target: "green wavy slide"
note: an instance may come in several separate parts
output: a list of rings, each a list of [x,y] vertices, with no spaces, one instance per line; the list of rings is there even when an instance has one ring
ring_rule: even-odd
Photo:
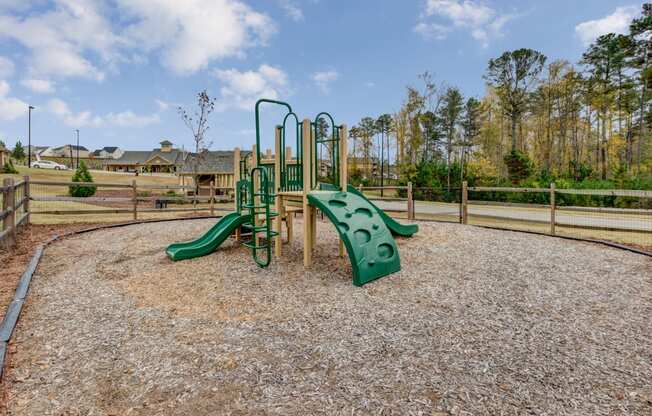
[[[354,285],[361,286],[368,282],[390,274],[400,270],[400,260],[397,246],[391,233],[377,209],[365,198],[353,192],[327,191],[313,191],[308,194],[309,203],[322,211],[335,226],[346,248],[352,267]]]
[[[174,243],[167,247],[166,252],[170,259],[175,261],[193,258],[207,255],[216,250],[236,229],[249,221],[249,214],[243,215],[236,212],[232,212],[223,217],[210,229],[201,237],[192,241],[180,243]]]
[[[418,224],[402,224],[398,222],[394,219],[388,215],[380,208],[366,198],[359,190],[352,186],[353,185],[348,184],[347,191],[355,194],[363,198],[371,205],[372,205],[379,215],[380,215],[384,222],[393,234],[405,237],[409,237],[418,232]]]

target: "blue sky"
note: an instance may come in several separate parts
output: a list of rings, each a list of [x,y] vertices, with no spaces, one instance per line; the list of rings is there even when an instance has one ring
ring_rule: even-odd
[[[27,142],[27,104],[37,107],[32,116],[32,142],[37,145],[59,145],[72,142],[75,128],[80,130],[82,144],[91,149],[113,145],[131,149],[151,149],[163,138],[190,149],[193,139],[175,110],[178,104],[191,109],[197,92],[205,88],[218,100],[208,135],[214,149],[249,148],[254,141],[253,103],[260,95],[289,101],[301,118],[314,116],[320,111],[329,111],[339,123],[355,124],[360,118],[398,110],[408,84],[418,85],[417,74],[429,70],[437,81],[459,86],[466,95],[483,95],[483,75],[488,60],[507,50],[523,47],[538,49],[552,59],[563,58],[576,63],[587,44],[599,34],[625,31],[630,18],[638,13],[640,2],[613,0],[521,0],[379,0],[341,1],[329,0],[61,0],[0,0],[0,137],[12,147],[17,138]]]

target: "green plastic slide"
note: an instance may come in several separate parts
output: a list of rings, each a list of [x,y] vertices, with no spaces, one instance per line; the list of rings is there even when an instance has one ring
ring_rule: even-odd
[[[202,256],[210,254],[220,246],[236,229],[249,221],[250,214],[242,215],[237,212],[232,212],[221,218],[211,229],[198,239],[187,242],[171,244],[166,250],[167,255],[174,261],[188,259]]]
[[[367,199],[353,192],[327,191],[313,191],[308,194],[309,203],[322,211],[335,226],[346,247],[352,266],[354,285],[361,286],[368,282],[401,270],[398,250],[392,235],[378,211]]]
[[[405,225],[398,222],[394,219],[388,215],[380,208],[367,199],[359,190],[352,186],[353,185],[348,184],[347,191],[355,194],[365,199],[371,205],[372,205],[381,217],[388,228],[391,230],[392,234],[401,236],[405,237],[409,237],[418,232],[418,224],[409,224]]]

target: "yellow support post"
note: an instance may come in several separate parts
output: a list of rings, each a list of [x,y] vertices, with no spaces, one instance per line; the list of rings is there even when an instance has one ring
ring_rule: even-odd
[[[311,221],[312,213],[307,196],[311,189],[311,134],[311,127],[309,119],[304,119],[302,124],[303,140],[303,196],[302,200],[303,204],[303,241],[304,245],[303,249],[304,267],[310,267],[312,262],[312,252]]]

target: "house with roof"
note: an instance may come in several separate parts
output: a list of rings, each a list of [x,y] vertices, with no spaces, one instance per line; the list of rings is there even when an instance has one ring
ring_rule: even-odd
[[[115,146],[106,146],[101,149],[96,150],[91,153],[91,157],[97,159],[117,159],[121,157],[124,152],[125,151]]]
[[[11,152],[6,148],[0,144],[0,169],[6,164],[4,163],[8,163],[11,156]]]
[[[72,158],[89,159],[90,151],[86,147],[69,144],[65,144],[67,145],[56,147],[51,147],[40,153],[40,157],[59,158]]]
[[[48,149],[49,149],[49,146],[42,146],[30,145],[32,146],[27,146],[32,157],[32,159],[39,160],[42,153]]]
[[[216,188],[216,195],[225,195],[229,193],[229,189],[219,189],[222,188],[228,188],[233,189],[235,178],[234,174],[235,170],[235,163],[236,152],[233,150],[223,150],[211,151],[205,150],[199,156],[195,153],[189,154],[184,165],[179,171],[180,183],[184,185],[190,184],[192,186],[199,185],[199,195],[208,195],[210,191],[204,187],[209,187],[212,181]],[[247,158],[252,153],[249,151],[241,151],[240,156],[241,160]]]
[[[104,167],[105,171],[126,172],[174,173],[180,170],[183,165],[188,153],[180,149],[173,147],[173,143],[168,140],[164,140],[160,142],[160,147],[149,151],[136,151],[124,150],[118,158],[104,160]]]

